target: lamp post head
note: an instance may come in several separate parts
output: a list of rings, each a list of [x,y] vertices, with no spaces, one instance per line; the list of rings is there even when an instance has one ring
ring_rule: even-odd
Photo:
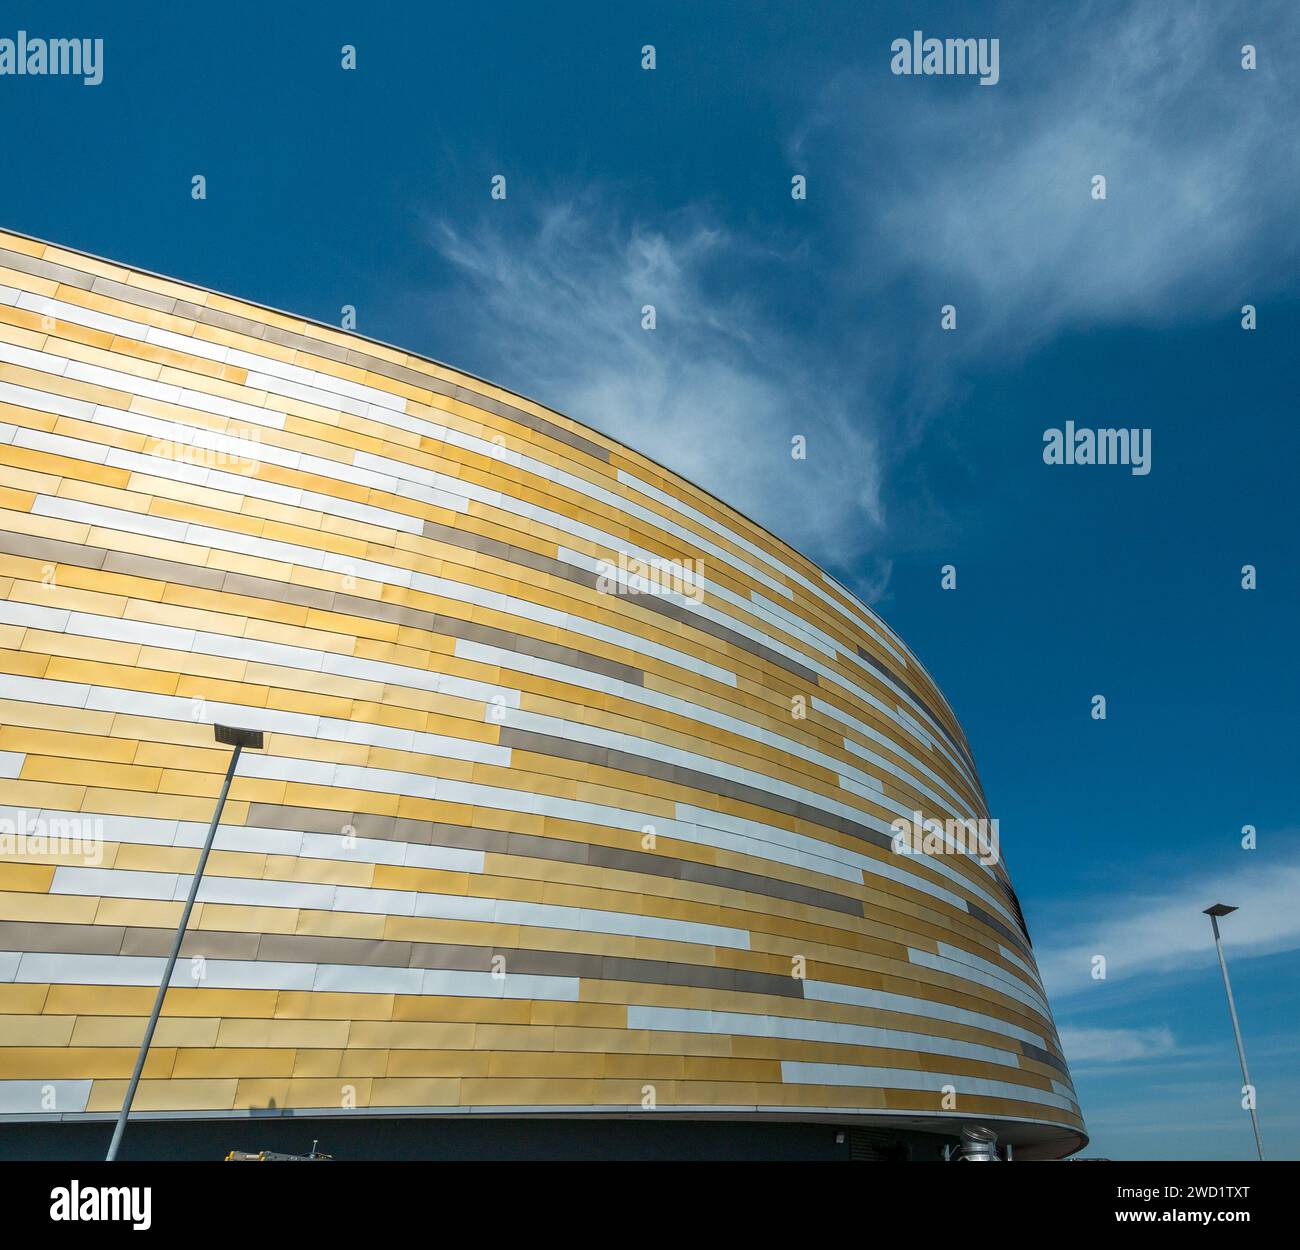
[[[1231,906],[1220,903],[1216,904],[1204,910],[1204,914],[1217,918],[1225,916],[1239,909],[1235,906]]]
[[[263,748],[263,732],[217,724],[214,726],[215,740],[222,744],[258,750]]]

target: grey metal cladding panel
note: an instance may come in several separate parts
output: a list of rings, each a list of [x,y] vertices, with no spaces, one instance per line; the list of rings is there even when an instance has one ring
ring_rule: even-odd
[[[551,735],[502,726],[499,732],[498,745],[508,748],[544,754],[599,766],[615,766],[608,763],[611,752],[606,748],[595,745]]]
[[[0,552],[21,557],[97,569],[101,568],[108,553],[105,549],[86,546],[66,541],[9,532],[0,532]]]
[[[514,972],[527,975],[567,976],[599,980],[602,974],[602,956],[578,952],[543,951],[535,950],[507,950],[499,953],[505,957],[505,969],[507,973]]]
[[[588,860],[593,865],[611,870],[659,876],[680,880],[689,879],[687,872],[688,862],[656,853],[628,850],[600,845],[591,845]]]
[[[274,343],[281,346],[298,349],[304,340],[304,336],[271,324],[258,323],[253,319],[240,317],[240,321],[246,325],[251,324],[264,324],[263,337],[265,341]],[[311,343],[315,340],[305,340]]]
[[[348,363],[384,377],[452,399],[458,388],[454,384],[414,369],[387,361],[350,348]]]
[[[362,352],[354,348],[348,348],[344,363],[355,368],[377,372],[379,371],[371,367],[373,359],[368,353]]]
[[[1029,1042],[1021,1040],[1019,1044],[1023,1053],[1028,1057],[1050,1066],[1064,1073],[1068,1079],[1069,1074],[1067,1066],[1063,1060],[1051,1052]]]
[[[61,284],[85,290],[90,290],[95,280],[93,276],[82,271],[36,258],[16,251],[0,248],[0,265],[13,270],[48,279]]]
[[[357,836],[373,838],[416,842],[421,841],[412,829],[411,836],[403,836],[397,831],[401,824],[423,825],[423,822],[403,821],[393,816],[367,812],[353,812],[349,818],[345,819],[345,823]],[[340,828],[336,826],[331,832],[341,832]]]
[[[434,623],[439,619],[436,615],[404,605],[337,592],[333,600],[333,610],[340,613],[361,616],[371,619],[433,630]]]
[[[220,591],[225,577],[224,571],[163,559],[107,550],[102,566],[103,571],[192,586],[197,588]]]
[[[734,989],[741,993],[768,994],[800,998],[804,998],[804,982],[802,978],[742,970],[735,970],[734,975]]]
[[[169,297],[102,277],[95,277],[90,289],[95,293],[155,310],[161,312],[174,315],[177,301],[174,297]]]
[[[1025,936],[1012,929],[996,916],[975,903],[967,901],[966,906],[969,912],[984,924],[1003,936],[1023,954],[1032,959],[1031,949],[1027,944]]]
[[[181,945],[181,956],[219,959],[252,960],[257,959],[259,934],[189,929]],[[120,953],[125,956],[163,957],[169,953],[174,937],[174,930],[133,926],[126,929]]]
[[[19,952],[67,954],[80,953],[116,955],[120,952],[126,930],[120,926],[101,926],[89,924],[20,922],[0,922],[0,949]]]
[[[860,917],[864,916],[864,905],[862,901],[832,892],[776,879],[766,878],[756,874],[686,860],[680,862],[680,875],[682,879],[746,892],[781,898],[789,901]],[[642,867],[639,871],[650,871]]]
[[[274,600],[294,605],[329,611],[335,611],[335,592],[246,574],[227,572],[220,588],[224,592],[248,597]]]
[[[737,989],[737,976],[760,978],[759,982],[746,992],[802,996],[801,987],[790,987],[791,978],[778,977],[770,974],[742,973],[723,967],[612,956],[600,956],[601,979],[651,984],[681,985],[698,988]]]
[[[321,834],[341,834],[344,827],[352,823],[351,813],[322,809],[285,806],[254,801],[250,803],[245,825],[254,828],[272,828]],[[368,833],[362,836],[391,836],[393,835]],[[391,824],[393,818],[384,817]]]
[[[485,947],[413,941],[409,945],[408,967],[430,970],[485,972],[492,971],[492,958],[494,953],[506,953],[508,960],[512,960],[515,951],[497,952]]]
[[[494,847],[489,849],[526,858],[541,858],[553,861],[580,864],[594,864],[591,853],[595,848],[586,843],[547,838],[543,836],[518,833],[508,833],[505,838],[505,847]]]
[[[265,337],[269,341],[328,359],[338,363],[346,364],[350,349],[315,338],[275,327],[268,327]]]
[[[255,958],[265,961],[363,965],[377,967],[409,967],[412,951],[410,942],[358,938],[266,933],[261,935]]]
[[[471,850],[479,850],[503,853],[507,851],[511,839],[519,835],[500,830],[482,829],[436,822],[429,826],[431,844]],[[417,823],[408,819],[399,819],[397,823],[399,836],[407,826]]]
[[[618,661],[612,660],[573,648],[551,643],[492,627],[440,617],[439,621],[449,621],[448,625],[434,631],[451,634],[465,639],[547,660],[569,667],[590,671],[636,686],[644,686],[644,671]]]
[[[460,401],[513,421],[606,463],[610,462],[610,452],[597,444],[546,419],[463,386],[455,386],[452,395]]]
[[[695,988],[707,988],[734,991],[738,988],[738,978],[741,974],[736,969],[693,965],[686,983]],[[784,982],[795,978],[779,977],[779,981]],[[771,981],[771,974],[756,974],[761,977],[765,976]],[[766,982],[763,982],[764,988],[756,992],[767,992]]]
[[[264,338],[267,327],[260,323],[228,313],[204,307],[198,319],[199,323],[260,339]]]
[[[423,524],[423,536],[447,544],[493,556],[498,559],[509,560],[510,544],[469,531],[427,519]]]
[[[654,984],[677,984],[697,988],[797,998],[803,998],[803,981],[794,977],[707,965],[665,963],[656,961],[604,956],[602,960],[602,979]]]
[[[594,571],[583,569],[519,547],[511,546],[508,558],[515,563],[560,577],[593,590],[599,589],[600,575]]]
[[[256,933],[234,932],[216,932],[205,930],[188,930],[181,945],[181,955],[188,957],[202,956],[216,959],[249,960],[260,958],[259,949],[260,935]],[[167,954],[174,936],[168,932],[166,942],[162,950],[156,953]]]
[[[652,984],[666,984],[669,966],[667,962],[625,957],[601,956],[601,966],[600,979],[625,981]]]

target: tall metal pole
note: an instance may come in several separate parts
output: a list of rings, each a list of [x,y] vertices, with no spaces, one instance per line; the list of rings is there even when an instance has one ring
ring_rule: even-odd
[[[1218,958],[1222,973],[1244,1086],[1251,1086],[1240,1028],[1234,1002],[1218,924],[1218,916],[1210,911],[1210,915]],[[1264,1161],[1264,1154],[1255,1104],[1255,1092],[1253,1087],[1249,1090],[1250,1096],[1250,1104],[1249,1111],[1259,1160]]]
[[[236,742],[195,872],[185,907],[182,913],[166,966],[119,1115],[105,1161],[115,1161],[147,1055],[174,969],[231,784],[243,747],[242,743]]]

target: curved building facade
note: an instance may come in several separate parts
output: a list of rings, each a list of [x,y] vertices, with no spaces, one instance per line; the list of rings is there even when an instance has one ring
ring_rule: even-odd
[[[15,235],[0,234],[0,1008],[0,1143],[89,1124],[107,1144],[228,759],[213,721],[263,730],[266,749],[242,757],[126,1137],[219,1121],[230,1146],[266,1144],[239,1117],[421,1125],[445,1143],[491,1122],[534,1137],[548,1124],[575,1154],[670,1123],[674,1140],[816,1141],[840,1151],[932,1153],[974,1121],[1027,1155],[1063,1156],[1087,1140],[1019,907],[1002,863],[943,844],[899,850],[895,821],[987,817],[971,753],[951,710],[916,658],[878,616],[803,556],[702,490],[605,436],[493,385],[362,337]]]

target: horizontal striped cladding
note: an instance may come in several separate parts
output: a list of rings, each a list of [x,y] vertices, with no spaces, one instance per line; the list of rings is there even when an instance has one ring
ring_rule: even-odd
[[[1082,1123],[1006,869],[960,855],[897,855],[890,826],[898,817],[983,818],[987,811],[966,739],[933,680],[876,614],[800,555],[701,491],[595,431],[478,380],[379,343],[17,236],[0,235],[0,818],[13,830],[93,829],[98,852],[28,840],[0,854],[0,1114],[34,1115],[45,1082],[74,1116],[115,1110],[227,759],[210,739],[213,719],[264,730],[266,750],[243,756],[141,1092],[142,1106],[197,1114],[260,1107],[331,1109],[348,1083],[362,1107],[441,1110],[639,1107],[648,1081],[661,1108],[980,1116],[1058,1126],[1064,1144]],[[684,594],[646,593],[627,578],[628,561],[701,561],[704,577]]]

